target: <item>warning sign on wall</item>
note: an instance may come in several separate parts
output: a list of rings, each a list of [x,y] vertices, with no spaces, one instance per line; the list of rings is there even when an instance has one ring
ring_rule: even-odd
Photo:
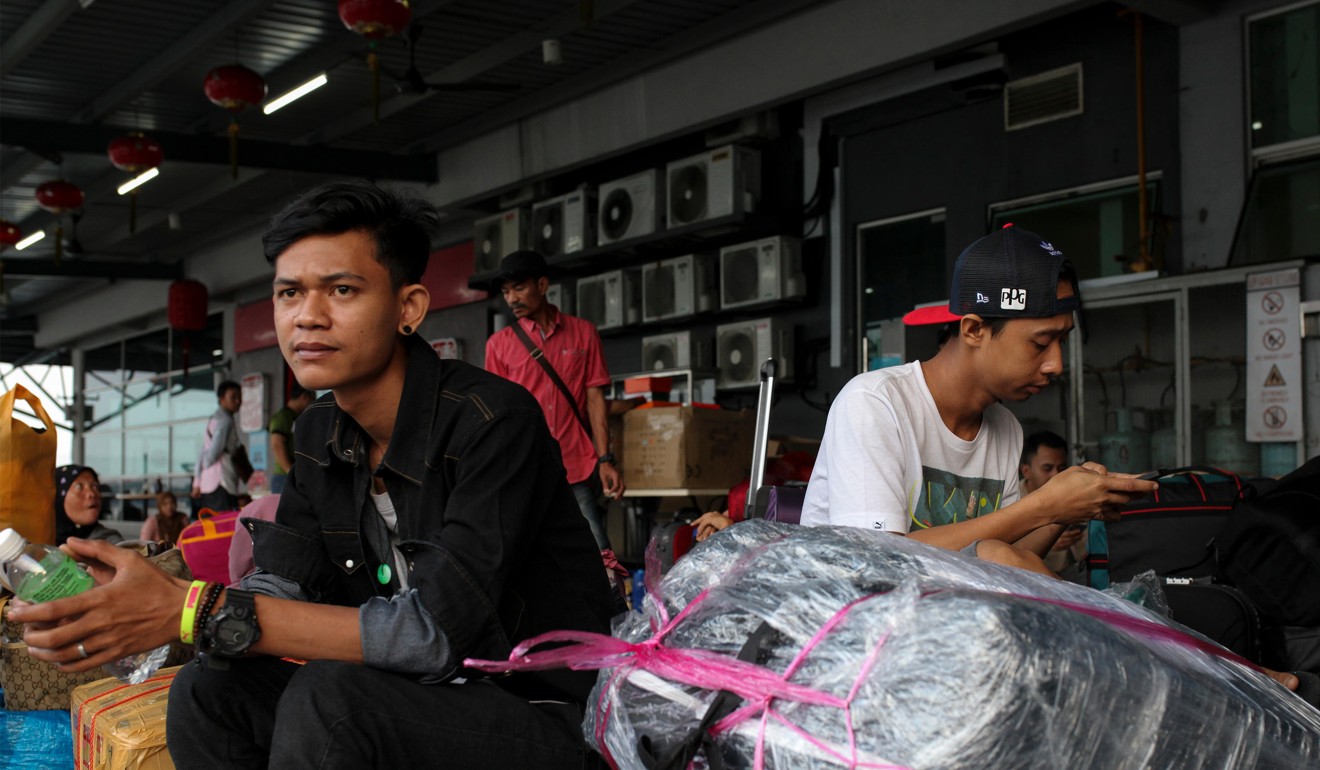
[[[1300,292],[1300,270],[1291,269],[1247,275],[1247,386],[1246,440],[1258,442],[1299,441],[1302,437],[1301,351],[1299,330]]]

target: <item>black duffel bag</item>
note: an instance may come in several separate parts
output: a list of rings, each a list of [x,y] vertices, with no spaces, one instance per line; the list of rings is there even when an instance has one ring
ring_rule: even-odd
[[[1161,471],[1154,477],[1160,486],[1154,493],[1131,501],[1120,508],[1121,520],[1107,523],[1109,580],[1125,581],[1146,570],[1154,570],[1158,576],[1208,577],[1216,573],[1211,544],[1225,525],[1245,482],[1230,472],[1204,467],[1188,467]]]
[[[1259,480],[1248,485],[1214,544],[1220,579],[1238,587],[1256,603],[1264,617],[1273,623],[1292,626],[1320,626],[1320,457],[1315,457],[1301,467],[1277,481]]]

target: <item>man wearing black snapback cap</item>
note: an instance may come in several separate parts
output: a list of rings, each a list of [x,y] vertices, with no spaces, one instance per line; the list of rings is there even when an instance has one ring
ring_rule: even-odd
[[[1017,475],[1023,440],[1021,426],[1001,401],[1021,401],[1041,391],[1063,370],[1062,344],[1073,328],[1073,313],[1080,300],[1075,271],[1059,249],[1034,233],[1009,225],[968,245],[956,261],[948,307],[924,307],[905,316],[907,324],[957,323],[949,342],[930,360],[863,373],[850,381],[831,405],[821,449],[804,500],[803,525],[849,525],[889,531],[993,561],[1052,575],[1041,560],[1067,525],[1112,516],[1117,505],[1154,489],[1156,483],[1109,472],[1093,462],[1063,471],[1030,496],[1019,501]]]

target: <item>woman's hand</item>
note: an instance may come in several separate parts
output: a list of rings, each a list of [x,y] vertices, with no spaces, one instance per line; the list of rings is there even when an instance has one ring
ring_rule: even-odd
[[[70,538],[64,549],[88,565],[98,585],[76,596],[38,604],[16,603],[9,614],[13,621],[28,624],[23,638],[33,657],[53,663],[63,672],[85,671],[129,655],[153,649],[178,638],[181,610],[189,582],[173,578],[130,549],[119,548],[103,541],[92,541]]]
[[[695,539],[699,542],[703,541],[711,535],[730,526],[734,521],[724,513],[712,511],[704,514],[693,522],[696,532]]]

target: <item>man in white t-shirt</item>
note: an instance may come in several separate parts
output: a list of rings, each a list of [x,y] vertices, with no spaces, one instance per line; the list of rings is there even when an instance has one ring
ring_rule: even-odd
[[[1156,483],[1112,473],[1094,462],[1065,470],[1027,498],[1019,500],[1018,471],[1023,442],[1021,426],[1000,401],[1021,401],[1039,392],[1063,371],[1062,343],[1072,329],[1079,296],[1074,269],[1057,248],[1033,233],[1008,225],[968,246],[955,264],[949,307],[922,308],[905,317],[907,324],[958,323],[950,340],[931,360],[863,373],[852,379],[834,400],[804,502],[802,524],[859,526],[896,533],[993,561],[1053,575],[1041,560],[1068,525],[1113,516],[1117,505],[1155,489]]]

